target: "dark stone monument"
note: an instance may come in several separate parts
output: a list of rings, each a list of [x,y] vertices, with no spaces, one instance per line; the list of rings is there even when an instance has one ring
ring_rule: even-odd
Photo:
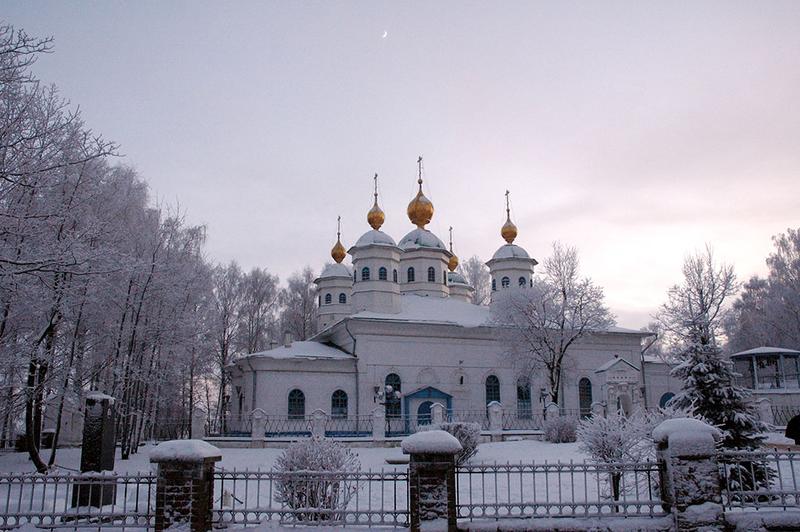
[[[115,453],[115,421],[114,398],[98,392],[90,392],[86,398],[81,456],[81,474],[114,471]],[[116,494],[116,481],[114,477],[103,475],[89,481],[76,481],[74,487],[72,495],[72,507],[98,507],[114,503]]]

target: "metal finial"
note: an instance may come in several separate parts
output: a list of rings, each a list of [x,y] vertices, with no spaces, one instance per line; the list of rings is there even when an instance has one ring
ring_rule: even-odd
[[[340,237],[341,231],[341,216],[337,216],[337,239],[341,238]]]
[[[418,158],[418,183],[420,186],[420,191],[423,182],[422,177],[422,165],[423,157],[420,155]]]
[[[449,247],[451,254],[453,251],[453,228],[451,225],[449,228]]]
[[[378,187],[377,183],[378,177],[378,173],[375,173],[374,176],[374,196],[376,201],[377,201],[378,193]]]
[[[510,206],[509,197],[510,193],[509,190],[506,190],[505,194],[506,198],[506,205],[507,217],[511,218],[510,217]]]

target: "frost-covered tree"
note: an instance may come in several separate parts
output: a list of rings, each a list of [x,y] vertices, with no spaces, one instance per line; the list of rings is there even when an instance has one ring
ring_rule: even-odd
[[[289,332],[296,340],[305,340],[316,334],[316,322],[314,318],[317,306],[316,288],[313,282],[315,277],[313,270],[307,266],[301,271],[294,274],[288,279],[286,287],[280,293],[281,311],[280,320],[283,332]]]
[[[478,305],[488,305],[491,295],[490,274],[488,269],[483,261],[477,256],[472,256],[459,266],[460,271],[465,278],[468,284],[474,288],[472,295],[472,303]]]
[[[722,353],[717,341],[717,334],[726,315],[726,303],[738,288],[732,266],[716,263],[711,248],[704,251],[687,257],[683,266],[683,282],[671,288],[658,316],[663,326],[672,336],[672,347],[679,362],[671,373],[682,382],[681,390],[670,402],[674,408],[690,410],[695,416],[703,418],[723,432],[721,444],[724,448],[735,450],[750,450],[758,448],[764,438],[765,425],[759,421],[753,407],[747,400],[750,392],[736,385],[732,363]],[[769,479],[764,467],[758,465],[753,468],[756,477],[749,481],[748,486],[766,483]],[[736,476],[750,478],[749,471],[739,471]],[[739,463],[740,467],[748,469],[748,464]]]
[[[579,261],[576,249],[556,242],[553,246],[553,254],[544,261],[544,276],[535,279],[532,287],[527,289],[500,290],[496,294],[496,303],[492,305],[493,319],[499,326],[501,339],[510,355],[525,374],[535,371],[542,371],[547,379],[550,399],[558,404],[564,362],[567,354],[580,340],[614,325],[614,318],[605,304],[603,290],[587,277],[581,277],[579,270]]]
[[[788,229],[786,233],[773,237],[774,250],[767,258],[768,274],[766,278],[754,276],[744,286],[739,298],[734,302],[732,314],[725,324],[725,329],[729,339],[728,349],[733,352],[766,345],[777,347],[796,348],[800,343],[800,229]]]

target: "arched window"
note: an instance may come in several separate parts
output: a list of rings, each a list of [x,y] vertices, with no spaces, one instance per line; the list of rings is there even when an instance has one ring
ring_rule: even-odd
[[[338,297],[338,300],[340,304],[346,304],[347,302],[347,297],[345,293],[340,293]]]
[[[332,297],[330,293],[329,293],[325,295],[325,304],[331,304],[332,302]]]
[[[504,276],[501,281],[501,284],[502,288],[508,288],[510,284],[510,280],[509,277]]]
[[[305,400],[304,393],[298,389],[293,389],[288,396],[288,419],[303,419],[305,415]]]
[[[387,273],[387,269],[384,267],[380,267],[379,270],[379,280],[386,281],[388,278]]]
[[[342,390],[336,390],[331,397],[331,417],[337,419],[347,419],[348,401],[348,395]]]
[[[393,272],[393,282],[396,283],[398,282],[398,273],[396,269],[394,269]]]
[[[498,378],[494,375],[491,375],[486,378],[485,385],[485,389],[486,403],[487,405],[493,401],[500,402],[500,383]]]
[[[436,275],[435,270],[433,267],[429,267],[427,271],[427,278],[428,282],[436,282],[436,278],[435,280]]]
[[[361,280],[364,281],[370,280],[370,270],[368,267],[364,267],[361,271]]]
[[[407,282],[414,282],[415,280],[415,272],[413,267],[409,267],[407,270]]]
[[[578,384],[579,402],[579,412],[582,419],[588,418],[591,414],[592,396],[592,385],[590,380],[584,377],[580,379]]]
[[[386,376],[385,381],[387,396],[385,403],[385,411],[387,417],[400,417],[401,413],[401,403],[400,399],[397,395],[397,393],[401,392],[401,380],[398,374],[392,373]],[[390,393],[389,387],[391,387],[391,391]]]
[[[492,279],[491,286],[492,291],[496,291],[496,279]]]
[[[529,419],[532,417],[531,394],[531,387],[529,378],[525,376],[520,376],[517,381],[517,417],[523,419]]]
[[[527,283],[525,277],[519,277],[518,281],[518,285],[521,287],[526,287]]]
[[[661,408],[665,408],[672,399],[674,397],[674,393],[670,392],[667,392],[662,395],[659,401],[659,407]]]

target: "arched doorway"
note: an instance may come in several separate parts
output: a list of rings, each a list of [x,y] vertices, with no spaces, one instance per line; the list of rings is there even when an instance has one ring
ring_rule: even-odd
[[[433,403],[430,401],[423,401],[419,406],[417,410],[417,425],[425,425],[430,424],[431,420],[431,408]]]

